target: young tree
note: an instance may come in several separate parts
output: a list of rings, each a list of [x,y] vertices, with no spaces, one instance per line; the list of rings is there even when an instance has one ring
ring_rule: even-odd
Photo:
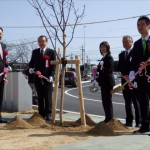
[[[48,35],[52,45],[55,51],[56,51],[56,40],[62,45],[63,49],[63,56],[61,59],[62,63],[61,82],[61,91],[60,110],[60,123],[63,124],[62,117],[63,106],[64,100],[64,80],[65,76],[66,60],[66,49],[73,39],[74,34],[76,26],[80,22],[84,15],[85,6],[84,6],[82,11],[79,14],[79,10],[75,8],[73,0],[28,0],[28,1],[33,7],[36,11],[42,22]],[[71,37],[67,42],[66,38],[66,35],[69,35],[71,32]],[[60,59],[58,55],[57,54],[58,59]],[[73,24],[70,23],[72,22]]]

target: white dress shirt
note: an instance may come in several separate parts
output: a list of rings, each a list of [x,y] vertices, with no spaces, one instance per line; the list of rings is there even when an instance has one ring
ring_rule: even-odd
[[[0,45],[0,55],[3,60],[3,52],[1,44]]]

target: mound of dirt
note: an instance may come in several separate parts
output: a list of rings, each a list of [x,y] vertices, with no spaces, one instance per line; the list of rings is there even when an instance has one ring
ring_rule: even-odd
[[[32,125],[35,126],[39,126],[47,124],[46,123],[46,122],[42,116],[40,115],[38,115],[40,114],[36,112],[31,116],[32,117],[28,119],[27,122]]]
[[[130,129],[128,128],[121,123],[120,121],[115,118],[111,119],[108,123],[105,124],[109,126],[108,127],[112,129],[114,131],[127,131]]]
[[[88,126],[95,126],[96,124],[90,117],[90,115],[89,117],[86,113],[85,115],[86,123]],[[79,118],[79,119],[75,121],[75,123],[80,124],[81,124],[81,118]]]
[[[6,129],[29,129],[34,128],[32,126],[18,116],[14,116],[16,117],[10,122],[8,123],[3,127]]]
[[[108,124],[107,126],[105,122],[101,122],[99,123],[93,128],[86,132],[88,134],[89,134],[97,136],[113,136],[118,135],[118,134],[114,132],[111,128],[109,128]]]

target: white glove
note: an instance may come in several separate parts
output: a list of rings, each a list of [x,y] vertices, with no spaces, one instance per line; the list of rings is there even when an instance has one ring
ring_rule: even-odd
[[[100,61],[100,65],[103,65],[104,63],[104,61]]]
[[[132,81],[135,79],[135,71],[130,71],[129,76],[129,80]]]
[[[121,72],[117,72],[117,76],[120,77],[121,77],[122,73],[121,75]]]
[[[29,71],[30,74],[33,74],[34,73],[34,69],[32,68],[30,68]]]
[[[104,61],[100,61],[101,69],[102,71],[103,69]]]
[[[96,80],[93,80],[92,83],[95,84],[96,84]]]
[[[139,87],[137,86],[137,82],[134,81],[133,86],[135,88]]]
[[[51,75],[49,78],[50,83],[51,82],[53,82],[53,77]]]
[[[8,67],[8,70],[11,71],[12,71],[12,69],[9,65]]]

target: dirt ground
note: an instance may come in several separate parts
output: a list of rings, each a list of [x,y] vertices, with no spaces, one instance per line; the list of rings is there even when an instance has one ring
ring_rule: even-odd
[[[83,132],[77,130],[77,131],[66,132],[67,128],[66,126],[65,130],[58,130],[60,131],[50,130],[52,129],[48,127],[42,128],[44,127],[37,127],[37,126],[32,129],[4,129],[5,124],[0,124],[0,150],[45,150],[49,148],[58,147],[62,146],[62,145],[70,143],[74,143],[74,142],[88,139],[93,137],[88,135]],[[3,116],[7,115],[11,112],[3,112]],[[22,113],[25,114],[33,114],[33,110],[32,112]],[[11,113],[17,115],[23,114],[21,113]]]
[[[46,150],[46,149],[54,147],[58,147],[64,144],[72,143],[77,141],[89,139],[91,137],[84,134],[85,133],[77,132],[57,132],[51,131],[47,129],[24,129],[6,130],[0,129],[0,149],[3,150]]]

